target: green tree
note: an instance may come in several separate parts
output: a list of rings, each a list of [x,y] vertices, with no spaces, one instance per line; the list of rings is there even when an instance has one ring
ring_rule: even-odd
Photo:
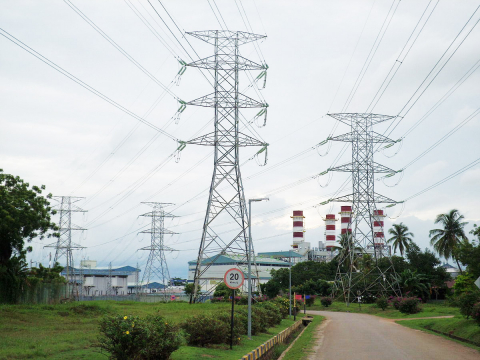
[[[402,288],[402,293],[406,294],[409,293],[412,295],[421,297],[425,299],[429,296],[429,289],[431,288],[431,284],[429,283],[427,278],[424,274],[420,274],[415,271],[409,270],[411,269],[407,269],[398,275],[397,281],[398,285]]]
[[[216,286],[215,291],[213,295],[215,297],[223,297],[227,298],[233,295],[233,290],[228,287],[223,281]]]
[[[408,268],[426,276],[430,284],[438,288],[446,288],[445,282],[450,279],[450,276],[443,267],[439,266],[441,263],[440,259],[431,251],[427,248],[423,253],[420,248],[413,242],[406,254],[408,262]]]
[[[438,214],[434,224],[440,223],[444,228],[430,230],[429,235],[431,238],[431,244],[440,256],[446,257],[447,261],[450,257],[454,257],[454,251],[458,245],[464,242],[469,242],[464,231],[464,227],[468,222],[462,222],[464,216],[459,213],[457,209],[453,209],[448,214]],[[454,258],[462,274],[463,272],[459,263],[458,258]]]
[[[398,248],[402,257],[405,251],[411,246],[409,245],[413,242],[412,237],[414,237],[413,233],[409,232],[407,226],[402,223],[398,224],[392,224],[393,227],[388,230],[389,234],[393,235],[391,238],[387,240],[387,243],[393,243],[394,252],[395,254]]]
[[[41,195],[46,186],[31,186],[24,182],[20,177],[6,174],[0,168],[0,288],[9,290],[9,296],[4,293],[2,301],[15,302],[18,295],[17,291],[21,289],[26,278],[26,254],[32,250],[30,246],[25,247],[25,242],[31,242],[35,237],[41,240],[45,237],[58,236],[54,231],[58,229],[51,220],[51,216],[57,213],[50,206],[49,199],[53,196],[49,193],[46,198]]]
[[[340,263],[345,265],[348,269],[352,268],[357,271],[358,259],[358,253],[360,253],[362,249],[355,245],[352,234],[350,233],[339,234],[338,237],[339,246],[333,248],[339,251],[338,255],[336,256],[336,260]]]
[[[189,283],[184,286],[184,291],[186,295],[193,295],[194,291],[194,283]],[[201,289],[200,285],[197,285],[197,294],[199,293]]]

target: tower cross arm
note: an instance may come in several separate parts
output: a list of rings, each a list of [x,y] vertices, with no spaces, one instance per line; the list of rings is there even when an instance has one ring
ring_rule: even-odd
[[[228,91],[224,91],[220,90],[216,94],[214,93],[209,94],[193,100],[187,103],[187,105],[190,105],[206,107],[234,108],[261,108],[268,107],[268,104],[260,102],[245,95],[240,93],[235,97],[232,93]]]
[[[215,133],[213,132],[208,134],[198,137],[186,142],[188,144],[192,144],[208,146],[213,146],[217,145],[224,146],[234,146],[236,141],[229,136],[219,136],[218,139],[215,139]],[[267,146],[269,145],[248,135],[242,133],[238,133],[238,139],[236,145],[241,147],[252,146]]]
[[[186,66],[206,69],[213,70],[221,70],[225,71],[232,70],[236,68],[239,70],[263,70],[267,69],[267,65],[262,65],[247,59],[239,55],[235,58],[236,57],[217,57],[214,55],[206,58],[195,61],[188,64]]]

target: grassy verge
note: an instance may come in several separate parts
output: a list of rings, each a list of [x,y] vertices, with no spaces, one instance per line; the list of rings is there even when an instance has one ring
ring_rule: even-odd
[[[327,308],[323,307],[317,298],[314,305],[306,309],[311,310],[336,311],[341,312],[349,312],[370,314],[386,318],[397,319],[442,316],[450,316],[448,315],[460,316],[459,309],[454,307],[447,306],[439,303],[433,304],[421,304],[422,311],[420,313],[408,315],[407,314],[403,314],[391,306],[384,310],[378,308],[376,304],[362,304],[359,308],[358,304],[351,304],[347,307],[344,302],[333,302],[333,304]]]
[[[315,342],[313,338],[317,328],[320,326],[324,318],[323,316],[314,316],[312,322],[304,331],[301,336],[297,340],[292,347],[286,354],[283,360],[298,360],[305,359],[312,352],[311,350],[315,344]]]
[[[281,324],[273,328],[269,329],[268,333],[252,336],[252,341],[245,337],[246,338],[241,339],[241,343],[230,350],[228,346],[221,346],[214,348],[201,348],[188,346],[184,346],[172,354],[171,360],[195,360],[204,358],[208,358],[222,360],[240,359],[241,357],[267,341],[274,336],[294,323],[293,318],[290,321],[288,318],[283,320]],[[297,320],[304,314],[297,316]]]
[[[166,317],[168,321],[177,323],[189,316],[201,313],[211,313],[230,309],[229,303],[202,304],[174,303],[154,303],[99,301],[93,301],[51,306],[47,305],[0,305],[0,359],[74,359],[105,360],[106,356],[98,352],[99,350],[93,346],[97,340],[98,334],[98,321],[104,314],[118,314],[144,316],[151,314],[160,314]],[[257,336],[254,340],[242,340],[240,345],[234,347],[234,353],[221,347],[214,349],[203,349],[184,347],[178,350],[184,357],[175,355],[174,359],[195,359],[203,356],[218,359],[231,359],[238,348],[239,358],[294,322],[286,319],[278,327],[270,329],[270,333]],[[228,354],[226,358],[220,354]]]
[[[419,320],[397,321],[397,323],[407,327],[424,331],[440,336],[443,335],[428,330],[431,329],[463,338],[480,344],[480,328],[473,320],[469,319],[469,320],[461,318],[450,318],[448,319],[427,319]],[[456,340],[444,335],[444,337],[450,340],[456,341],[462,344],[476,349],[480,351],[480,347]]]

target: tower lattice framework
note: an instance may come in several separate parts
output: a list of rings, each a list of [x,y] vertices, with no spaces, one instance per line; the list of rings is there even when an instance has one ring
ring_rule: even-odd
[[[375,293],[392,293],[400,296],[400,291],[395,282],[395,270],[391,261],[389,248],[385,243],[383,228],[383,210],[377,209],[377,204],[396,204],[397,202],[375,192],[375,173],[395,173],[395,171],[374,161],[374,145],[379,144],[390,144],[396,142],[374,131],[372,126],[394,118],[393,116],[365,113],[339,113],[328,115],[350,126],[352,132],[331,138],[332,141],[350,142],[352,146],[352,162],[328,170],[331,171],[348,172],[352,174],[352,194],[335,198],[330,201],[352,203],[352,211],[350,222],[341,240],[341,249],[339,253],[339,263],[336,278],[336,296],[340,290],[347,304],[357,297]],[[368,253],[372,258],[372,264],[364,257]],[[383,264],[379,268],[379,260],[386,257]]]
[[[67,281],[69,283],[74,283],[75,277],[73,270],[74,264],[72,250],[84,249],[84,247],[72,242],[72,230],[87,230],[72,223],[72,212],[87,212],[74,204],[83,199],[83,197],[61,196],[55,196],[54,198],[59,204],[57,210],[59,214],[59,221],[58,226],[60,235],[56,243],[45,246],[48,247],[55,248],[54,264],[58,262],[61,263],[62,258],[65,258],[65,265]]]
[[[191,63],[186,66],[202,68],[212,71],[214,79],[214,92],[189,102],[189,105],[215,108],[214,131],[210,133],[188,141],[188,144],[214,146],[214,167],[201,241],[194,274],[194,291],[191,301],[196,301],[198,284],[204,284],[223,281],[223,273],[213,278],[207,278],[206,272],[219,257],[227,254],[236,258],[238,264],[244,264],[246,269],[248,261],[248,217],[239,163],[239,148],[247,146],[260,146],[266,148],[266,144],[241,132],[239,128],[241,108],[267,108],[268,104],[257,101],[239,92],[240,71],[251,70],[266,70],[268,65],[256,63],[241,56],[239,52],[240,45],[259,40],[266,36],[238,31],[228,31],[212,30],[186,33],[214,46],[214,55]],[[236,229],[225,233],[218,232],[218,225],[231,221]],[[256,270],[256,263],[252,261]]]
[[[165,228],[165,218],[172,218],[177,216],[165,211],[164,206],[172,205],[174,204],[154,202],[144,202],[154,209],[151,211],[140,216],[151,217],[151,226],[150,230],[145,230],[140,233],[147,233],[151,234],[151,242],[149,246],[141,248],[140,250],[146,250],[150,251],[142,278],[142,285],[148,285],[152,279],[158,279],[163,285],[167,286],[170,280],[170,276],[165,255],[165,251],[176,251],[164,244],[164,238],[165,234],[178,234]]]

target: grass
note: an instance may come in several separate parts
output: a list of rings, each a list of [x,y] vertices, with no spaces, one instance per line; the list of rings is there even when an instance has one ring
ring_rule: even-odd
[[[320,310],[327,311],[348,312],[369,314],[392,319],[403,319],[424,317],[445,316],[453,315],[456,316],[461,316],[458,308],[445,305],[441,303],[429,304],[421,304],[422,312],[415,314],[404,314],[390,306],[385,310],[378,308],[376,304],[362,304],[359,308],[359,304],[351,304],[347,307],[344,302],[335,302],[330,306],[326,308],[321,305],[319,299],[316,299],[315,304],[308,308],[308,310]]]
[[[469,319],[469,320],[461,318],[449,318],[447,319],[427,319],[419,320],[397,321],[397,323],[407,327],[424,331],[440,336],[443,335],[427,330],[430,328],[444,333],[448,333],[480,344],[480,328],[473,320]],[[463,342],[458,341],[446,336],[444,337],[450,340],[456,341],[462,344],[476,349],[480,351],[480,347]]]
[[[312,349],[315,344],[314,335],[316,330],[321,324],[324,318],[323,316],[313,316],[313,320],[311,324],[307,326],[302,334],[293,345],[291,349],[287,352],[283,360],[298,360],[305,359],[308,355],[312,353]]]
[[[105,301],[92,301],[58,305],[0,305],[0,359],[74,359],[105,360],[106,356],[100,353],[94,345],[99,335],[98,326],[99,319],[105,314],[115,314],[145,316],[151,314],[162,314],[169,322],[177,323],[189,316],[200,313],[211,313],[223,310],[228,311],[232,306],[227,303],[204,304],[172,303],[149,303]],[[182,355],[175,354],[174,359],[195,359],[202,357],[220,359],[231,359],[233,355],[241,354],[239,358],[270,338],[276,333],[291,325],[293,321],[286,319],[278,327],[270,329],[270,333],[257,336],[252,340],[242,339],[241,344],[234,347],[234,352],[226,351],[221,347],[214,349],[202,349],[185,346],[177,351]]]
[[[252,341],[245,337],[246,338],[241,339],[241,343],[230,350],[228,346],[224,346],[217,348],[203,348],[187,346],[184,346],[172,354],[171,360],[195,360],[204,358],[209,359],[225,360],[240,359],[241,357],[267,341],[281,331],[294,324],[293,317],[290,321],[288,318],[283,320],[281,324],[273,328],[269,329],[268,333],[252,336]],[[297,320],[304,315],[303,314],[297,316]],[[218,351],[218,349],[222,349],[226,351]]]

